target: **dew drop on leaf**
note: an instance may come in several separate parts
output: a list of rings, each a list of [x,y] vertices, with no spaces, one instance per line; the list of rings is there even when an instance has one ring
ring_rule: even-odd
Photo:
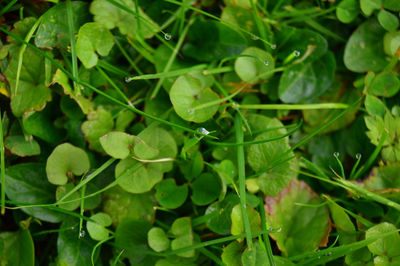
[[[276,45],[276,44],[272,44],[271,43],[270,48],[274,50],[274,48],[275,50],[277,46]]]
[[[269,65],[269,61],[265,61],[264,63],[267,67]]]
[[[362,155],[359,153],[356,154],[356,159],[361,159]]]
[[[334,152],[333,154],[337,159],[339,157],[340,153],[338,152]]]
[[[297,50],[294,51],[294,56],[297,57],[299,57],[301,53]]]
[[[83,229],[81,232],[80,230],[79,237],[80,238],[81,238],[85,237],[86,233]]]
[[[171,34],[167,33],[165,33],[164,36],[165,40],[167,40],[167,41],[171,39]]]

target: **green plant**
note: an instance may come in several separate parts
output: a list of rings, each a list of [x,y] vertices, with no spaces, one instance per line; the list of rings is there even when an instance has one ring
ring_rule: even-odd
[[[0,153],[1,179],[0,262],[5,265],[245,265],[318,265],[327,263],[353,265],[396,265],[400,263],[399,242],[400,104],[399,58],[400,54],[399,0],[296,1],[292,0],[203,0],[199,1],[151,0],[36,1],[32,4],[14,0],[0,5]]]

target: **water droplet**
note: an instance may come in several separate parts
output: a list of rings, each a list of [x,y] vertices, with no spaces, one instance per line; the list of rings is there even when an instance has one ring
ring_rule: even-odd
[[[301,53],[297,50],[294,51],[294,56],[297,57],[299,57]]]
[[[338,152],[334,152],[333,154],[337,159],[339,157],[340,153]]]
[[[128,83],[132,80],[131,79],[130,77],[125,77],[125,82]]]
[[[207,135],[211,133],[206,129],[202,127],[197,129],[196,128],[196,132],[201,133],[199,134],[195,134],[195,137],[198,139],[200,139],[205,136],[202,135]]]
[[[332,254],[332,252],[328,252],[324,255],[327,256],[331,256]]]
[[[362,155],[359,153],[356,154],[356,159],[361,159]]]
[[[171,39],[172,36],[170,35],[172,34],[166,33],[164,35],[165,40],[167,40],[167,41]]]
[[[237,107],[239,106],[236,102],[232,102],[232,108],[236,110],[240,109]]]
[[[194,110],[190,108],[187,110],[188,115],[189,114],[193,114],[194,112]]]
[[[274,50],[275,48],[276,50],[277,46],[276,44],[272,44],[271,43],[270,48]]]
[[[256,35],[252,35],[251,38],[253,40],[258,40],[259,39]]]
[[[267,66],[269,66],[269,61],[265,60],[267,61],[264,61],[264,64]]]
[[[86,233],[83,229],[81,232],[80,230],[79,237],[80,238],[81,238],[85,237]]]

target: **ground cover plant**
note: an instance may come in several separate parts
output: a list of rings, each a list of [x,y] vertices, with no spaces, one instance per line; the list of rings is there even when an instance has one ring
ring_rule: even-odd
[[[164,0],[22,1],[13,0],[0,2],[0,177],[1,182],[0,265],[235,265],[400,265],[400,85],[399,76],[400,36],[399,23],[400,1],[396,0],[196,0]]]

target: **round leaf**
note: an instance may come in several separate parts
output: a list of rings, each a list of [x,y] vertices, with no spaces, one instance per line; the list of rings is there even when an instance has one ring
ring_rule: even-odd
[[[394,56],[400,45],[400,31],[395,31],[397,32],[389,32],[385,34],[384,39],[384,49],[385,53],[391,56]]]
[[[125,159],[130,153],[134,143],[135,137],[126,133],[122,132],[113,131],[105,135],[100,138],[100,142],[102,146],[106,153],[112,157],[119,159]]]
[[[26,140],[24,136],[8,136],[5,140],[5,147],[11,151],[12,153],[22,157],[27,156],[37,155],[40,154],[40,147],[38,143],[35,139],[32,138],[31,140]]]
[[[220,182],[218,178],[212,174],[208,173],[203,173],[192,183],[191,187],[193,191],[193,195],[191,197],[192,201],[197,205],[206,205],[212,202],[217,199],[219,195],[221,190],[221,186]]]
[[[358,27],[350,37],[346,45],[344,55],[344,62],[346,67],[353,72],[365,72],[370,70],[375,72],[383,69],[387,64],[383,50],[383,38],[385,31],[378,23],[376,19],[369,19]]]
[[[398,247],[400,246],[400,236],[398,232],[386,237],[382,239],[379,239],[372,243],[368,245],[368,249],[375,255],[381,255],[391,257],[400,256],[400,251]],[[366,239],[379,236],[384,233],[397,230],[397,228],[392,224],[385,222],[374,226],[368,229],[366,233]]]
[[[275,64],[274,58],[267,52],[256,47],[249,47],[241,53],[241,57],[238,57],[235,62],[235,66],[234,67],[237,74],[243,81],[248,82],[257,82],[258,80],[267,78],[273,74],[268,74],[267,73],[271,72],[274,68]],[[261,77],[257,77],[262,74],[267,74],[263,76]]]
[[[232,208],[231,219],[232,220],[231,233],[233,235],[237,235],[241,234],[245,232],[241,207],[241,205],[239,204]],[[249,206],[246,207],[246,212],[249,220],[250,226],[252,232],[256,232],[261,231],[261,219],[259,213],[253,208]]]
[[[349,23],[354,20],[357,16],[359,12],[358,1],[356,0],[342,0],[338,6],[336,10],[336,14],[339,20],[344,23]]]
[[[399,24],[399,20],[397,16],[383,9],[381,9],[378,14],[377,18],[382,27],[388,31],[394,31],[398,28]]]
[[[190,75],[183,75],[178,78],[175,82],[171,88],[170,93],[170,98],[173,106],[176,112],[179,116],[185,120],[200,123],[204,122],[211,118],[218,110],[218,104],[213,105],[206,108],[198,109],[194,110],[193,108],[200,105],[219,100],[218,93],[217,95],[214,91],[207,87],[202,87],[201,80],[197,79]]]
[[[87,229],[92,239],[100,241],[104,240],[108,237],[109,233],[107,229],[104,228],[107,227],[111,225],[112,223],[111,217],[108,214],[100,212],[93,215],[89,218],[95,221],[94,222],[90,221],[87,222]]]
[[[190,246],[192,246],[194,242],[192,228],[191,221],[190,217],[182,217],[177,219],[173,222],[173,223],[171,227],[171,233],[176,236],[176,240],[175,238],[171,243],[171,249],[174,250]],[[181,257],[187,257],[185,258],[193,257],[195,254],[195,250],[188,250],[190,251],[182,252],[178,253],[177,255]]]
[[[81,202],[78,200],[80,197],[80,195],[77,190],[76,192],[72,193],[69,197],[67,197],[64,201],[76,200],[71,202],[60,204],[60,208],[61,208],[72,211],[79,207]],[[67,184],[63,186],[59,186],[56,191],[56,199],[58,200],[60,199],[74,188],[74,185],[71,183],[67,183]]]
[[[159,203],[164,207],[171,209],[173,209],[177,208],[182,205],[185,201],[187,197],[188,193],[188,189],[187,185],[180,186],[176,186],[175,179],[169,178],[171,179],[166,179],[159,183],[156,187],[156,198]]]
[[[57,185],[65,185],[70,177],[71,179],[73,175],[81,175],[89,170],[90,166],[89,158],[84,150],[80,148],[74,146],[68,143],[64,143],[57,146],[50,155],[47,160],[46,169],[47,177],[50,183]]]
[[[393,72],[383,72],[376,75],[376,76],[372,81],[369,87],[368,86],[368,91],[372,94],[376,96],[392,97],[393,96],[400,90],[400,81],[397,77],[397,75]]]
[[[231,219],[230,215],[233,207],[239,203],[239,197],[235,194],[228,194],[223,201],[214,202],[207,207],[205,214],[215,214],[205,222],[209,229],[214,232],[221,235],[229,235],[231,231]]]
[[[147,235],[148,243],[151,248],[157,252],[161,252],[166,250],[169,248],[170,242],[170,241],[166,235],[165,231],[161,228],[157,227],[153,227],[148,231]]]

